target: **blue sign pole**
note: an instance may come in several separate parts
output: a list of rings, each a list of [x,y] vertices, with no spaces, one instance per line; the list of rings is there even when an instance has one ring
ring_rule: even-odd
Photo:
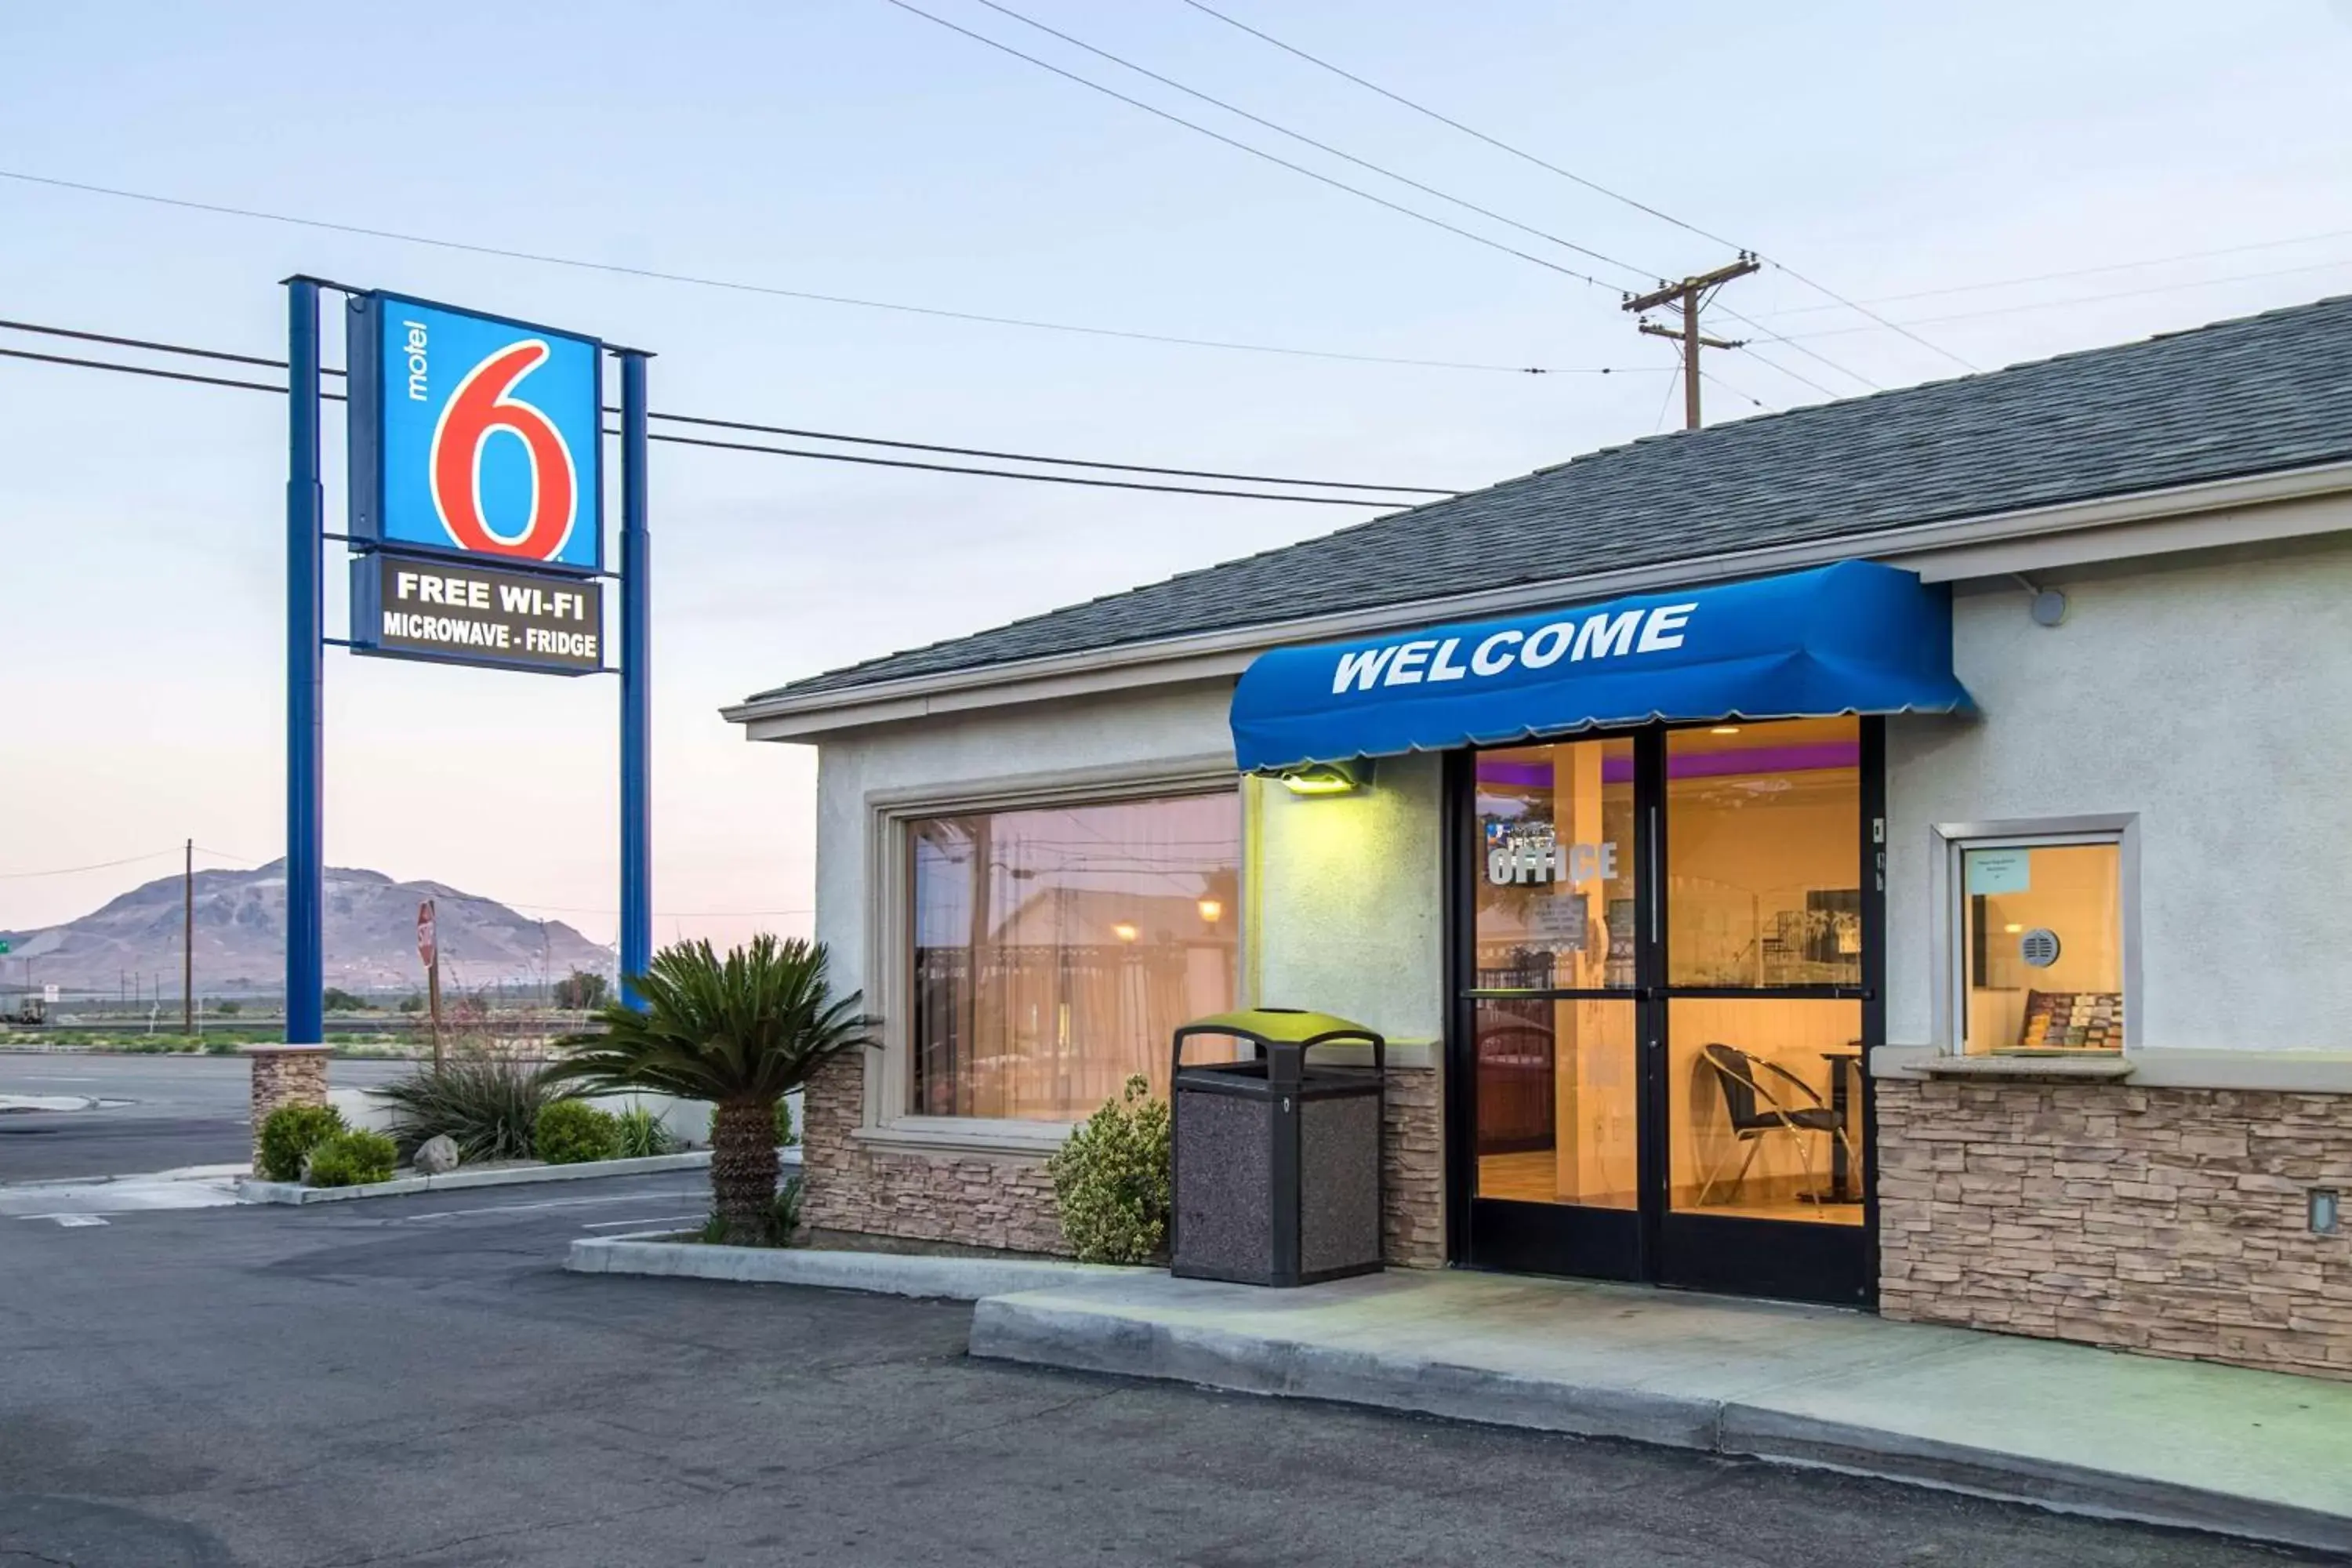
[[[320,479],[319,284],[299,276],[287,280],[289,310],[289,473],[287,497],[288,626],[287,630],[287,820],[286,1042],[316,1045],[323,1041],[321,721],[323,645],[323,503]]]
[[[646,973],[652,955],[651,865],[649,806],[649,537],[647,516],[646,353],[619,349],[621,382],[622,494],[620,681],[621,685],[621,822],[619,954],[624,1003],[635,1006],[641,1003],[626,977]]]

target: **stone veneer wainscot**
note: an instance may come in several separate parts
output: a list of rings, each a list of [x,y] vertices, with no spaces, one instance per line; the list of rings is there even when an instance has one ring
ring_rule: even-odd
[[[865,1053],[843,1053],[821,1066],[803,1089],[803,1217],[812,1227],[1024,1252],[1064,1254],[1051,1179],[1040,1156],[1014,1153],[917,1151],[875,1147],[855,1138],[863,1118]],[[1384,1247],[1391,1266],[1435,1268],[1444,1264],[1440,1076],[1430,1069],[1391,1068],[1384,1120]]]
[[[2053,1081],[1894,1079],[1877,1082],[1883,1314],[1894,1318],[2057,1338],[2153,1353],[2352,1379],[2352,1235],[2311,1232],[2306,1196],[2314,1186],[2352,1191],[2352,1095]]]
[[[289,1105],[328,1105],[328,1059],[331,1047],[324,1045],[245,1047],[244,1052],[251,1061],[249,1107],[253,1164],[257,1174],[260,1173],[260,1140],[263,1128],[271,1112]]]

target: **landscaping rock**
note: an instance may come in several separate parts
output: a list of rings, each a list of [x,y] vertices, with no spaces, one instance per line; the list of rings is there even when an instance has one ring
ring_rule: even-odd
[[[420,1145],[413,1160],[413,1168],[419,1175],[437,1175],[455,1169],[460,1163],[459,1152],[453,1140],[446,1134],[432,1137]]]

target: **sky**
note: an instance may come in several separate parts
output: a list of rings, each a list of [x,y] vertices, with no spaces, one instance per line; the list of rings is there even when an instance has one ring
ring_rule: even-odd
[[[1573,5],[1215,0],[1226,14],[1689,226],[1683,227],[1432,121],[1175,0],[1006,0],[1025,16],[1548,237],[1472,213],[1136,76],[975,0],[909,0],[932,15],[1494,242],[1486,246],[1284,168],[971,40],[887,0],[323,7],[0,5],[0,318],[270,355],[284,352],[283,276],[298,270],[552,323],[652,350],[655,409],[969,447],[1396,484],[1469,488],[1658,432],[1679,417],[1668,346],[1636,335],[1619,292],[1731,259],[1718,235],[1775,263],[1727,291],[1726,335],[1817,334],[1711,357],[1710,422],[2065,353],[2352,289],[2352,3],[1734,5]],[[273,397],[0,359],[0,929],[68,920],[202,847],[199,865],[256,864],[282,849],[284,403]],[[814,752],[744,742],[717,710],[758,689],[1342,527],[1370,510],[1087,489],[660,447],[652,463],[656,940],[807,931],[812,898]],[[616,684],[362,658],[328,652],[325,839],[331,862],[450,882],[610,941],[616,924]],[[663,272],[962,311],[1350,353],[1553,368],[1543,377],[1234,352],[961,321],[518,260],[69,190],[21,174]],[[329,527],[341,521],[340,416],[329,410]],[[1806,279],[1912,327],[1924,344],[1833,302]],[[329,626],[343,630],[343,555],[330,547]],[[0,348],[59,353],[61,344],[0,329]]]

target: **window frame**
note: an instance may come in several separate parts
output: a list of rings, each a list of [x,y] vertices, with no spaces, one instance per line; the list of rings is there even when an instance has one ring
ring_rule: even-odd
[[[2117,847],[2118,904],[2121,927],[2123,1016],[2120,1057],[2139,1047],[2142,1030],[2139,818],[2136,813],[1932,824],[1930,830],[1930,940],[1933,954],[1931,998],[1935,1050],[1942,1057],[1965,1055],[1969,960],[1966,920],[1959,901],[1966,894],[1962,856],[1968,850],[2108,845]]]
[[[1253,941],[1253,844],[1244,790],[1230,759],[1202,758],[1138,766],[1088,769],[1015,777],[982,784],[877,793],[866,797],[867,1005],[879,1021],[878,1070],[866,1074],[866,1101],[856,1138],[869,1144],[944,1152],[1050,1153],[1068,1138],[1077,1122],[1022,1119],[924,1115],[908,1110],[912,1079],[914,821],[942,816],[1116,804],[1159,798],[1234,794],[1239,816],[1235,986],[1245,985]]]

